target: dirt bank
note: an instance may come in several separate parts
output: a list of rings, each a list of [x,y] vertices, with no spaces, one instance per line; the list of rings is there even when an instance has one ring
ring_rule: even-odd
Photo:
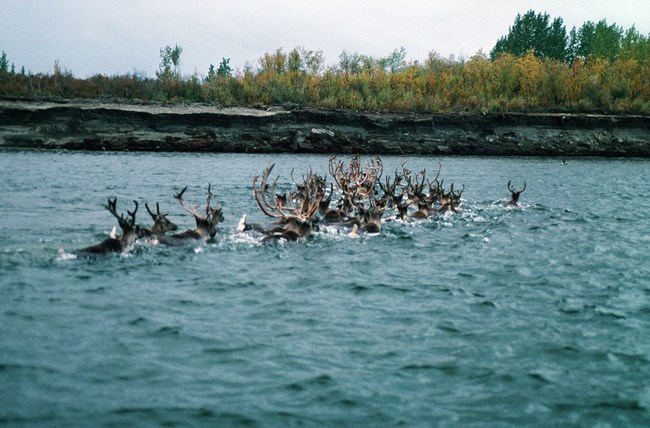
[[[619,156],[650,157],[650,117],[573,114],[488,114],[466,113],[442,114],[398,114],[302,109],[288,110],[273,108],[265,110],[240,108],[223,109],[207,106],[165,106],[71,101],[60,103],[0,101],[0,148],[34,148],[45,149],[273,153],[287,152],[299,153],[477,155],[558,156]]]

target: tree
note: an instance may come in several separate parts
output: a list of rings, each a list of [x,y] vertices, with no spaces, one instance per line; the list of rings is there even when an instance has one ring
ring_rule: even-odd
[[[232,70],[229,64],[230,60],[229,58],[222,58],[217,70],[215,71],[214,65],[210,63],[210,65],[206,81],[212,81],[218,77],[223,78],[228,77],[232,77]]]
[[[618,57],[620,49],[620,45],[623,34],[623,29],[615,24],[607,25],[605,18],[596,24],[594,34],[593,47],[593,55],[613,61]]]
[[[530,10],[522,16],[518,14],[512,27],[509,28],[509,33],[498,40],[490,54],[492,59],[503,53],[509,53],[516,56],[523,56],[532,50],[537,57],[544,58],[549,58],[563,61],[567,61],[567,43],[568,39],[562,18],[556,18],[549,25],[550,17],[547,13],[536,14],[534,10]]]
[[[648,47],[650,47],[649,38],[639,33],[633,25],[632,27],[625,31],[621,42],[619,58],[624,60],[631,59],[635,59],[641,63],[645,63],[648,58]]]
[[[554,19],[550,27],[548,27],[546,37],[546,53],[545,57],[557,60],[562,62],[566,62],[568,58],[568,38],[562,18],[558,18]]]
[[[287,62],[287,68],[289,72],[296,74],[301,71],[303,66],[302,62],[302,58],[298,49],[294,49],[289,52]]]
[[[321,73],[323,68],[324,62],[324,56],[322,51],[315,51],[307,50],[303,47],[299,47],[298,50],[302,58],[302,64],[304,71],[308,73],[313,75],[317,75]]]
[[[208,81],[210,81],[214,79],[216,75],[216,73],[214,69],[214,65],[212,64],[210,64],[208,72],[208,74],[205,80]]]
[[[615,24],[607,25],[605,18],[597,23],[590,21],[585,22],[575,34],[573,30],[571,44],[574,51],[574,57],[589,58],[590,56],[607,59],[613,61],[619,56],[623,39],[623,29]]]
[[[222,59],[217,70],[216,75],[220,77],[231,77],[232,75],[232,70],[229,64],[230,60],[229,58],[222,58]]]
[[[161,62],[159,66],[159,71],[156,72],[156,76],[161,80],[180,80],[180,57],[183,49],[178,44],[173,48],[168,45],[160,49]]]
[[[286,71],[287,63],[287,54],[282,51],[282,48],[279,48],[273,53],[266,52],[259,60],[261,68],[262,73],[275,74],[281,74]]]
[[[3,50],[2,53],[0,57],[0,73],[7,73],[9,69],[9,64],[6,53]]]
[[[396,49],[384,58],[382,58],[378,61],[380,66],[388,72],[394,73],[401,70],[405,68],[406,66],[405,58],[407,53],[405,48],[401,47],[400,49]]]
[[[355,52],[351,54],[344,50],[339,56],[339,67],[342,72],[347,75],[354,75],[359,73],[361,69],[361,55]]]

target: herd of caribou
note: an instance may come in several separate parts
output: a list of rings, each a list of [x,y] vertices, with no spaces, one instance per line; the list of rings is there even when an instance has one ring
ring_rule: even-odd
[[[252,185],[254,198],[262,212],[274,221],[266,225],[247,223],[247,214],[242,217],[237,227],[237,232],[255,235],[263,241],[278,240],[296,241],[306,239],[322,225],[342,228],[351,237],[358,237],[359,233],[380,233],[383,222],[391,219],[405,222],[426,220],[436,216],[449,216],[461,210],[461,196],[465,187],[454,189],[453,183],[446,189],[443,184],[444,180],[440,179],[441,163],[433,177],[429,177],[425,169],[416,174],[407,169],[403,162],[401,171],[395,171],[394,175],[383,176],[383,166],[380,156],[362,165],[361,159],[357,156],[351,159],[347,165],[334,156],[329,159],[329,175],[332,180],[328,185],[327,176],[320,176],[311,171],[298,182],[291,176],[293,184],[292,191],[280,193],[278,185],[279,176],[270,182],[274,164],[266,168],[260,176],[254,177]],[[119,236],[113,232],[110,237],[96,245],[74,251],[70,254],[83,257],[113,253],[128,252],[137,240],[144,240],[150,244],[179,245],[210,239],[216,237],[218,224],[224,220],[221,207],[211,207],[212,192],[209,184],[205,214],[199,214],[197,206],[188,208],[185,204],[183,197],[187,187],[174,196],[179,202],[182,208],[194,216],[196,227],[176,234],[166,234],[179,228],[161,212],[158,202],[154,213],[146,203],[146,208],[154,223],[149,228],[136,224],[137,201],[133,201],[134,209],[118,215],[116,199],[110,199],[105,207],[117,220],[122,232]],[[519,197],[526,187],[516,190],[508,180],[507,187],[511,194],[507,207],[519,207]]]

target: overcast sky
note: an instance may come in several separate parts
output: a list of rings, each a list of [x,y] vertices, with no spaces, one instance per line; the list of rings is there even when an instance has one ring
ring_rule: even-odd
[[[342,50],[380,57],[400,47],[406,48],[408,60],[424,60],[432,50],[445,57],[451,55],[469,57],[481,50],[488,54],[498,38],[506,34],[516,15],[531,10],[548,13],[552,18],[562,17],[568,31],[588,20],[597,21],[604,18],[627,29],[635,23],[638,32],[650,34],[650,7],[647,0],[586,0],[509,1],[469,0],[432,1],[278,0],[186,0],[182,1],[162,0],[0,0],[0,50],[5,51],[10,62],[34,73],[51,73],[55,61],[79,78],[99,73],[111,75],[139,71],[153,78],[160,62],[160,47],[178,44],[183,48],[181,70],[183,74],[206,74],[210,64],[217,66],[222,57],[230,58],[231,68],[242,68],[247,62],[256,67],[262,54],[281,48],[286,52],[298,46],[323,52],[327,64],[336,64]]]

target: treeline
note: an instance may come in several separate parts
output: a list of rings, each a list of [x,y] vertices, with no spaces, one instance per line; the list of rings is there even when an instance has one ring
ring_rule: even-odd
[[[505,52],[518,56],[524,55],[532,49],[539,58],[549,58],[568,63],[572,63],[575,59],[602,58],[610,61],[634,59],[645,64],[650,58],[650,39],[637,31],[634,26],[626,30],[615,24],[608,25],[605,19],[598,22],[587,21],[579,28],[573,27],[568,34],[560,16],[552,20],[548,14],[536,13],[532,9],[525,14],[517,16],[513,25],[509,29],[509,33],[498,40],[490,55],[494,59]]]
[[[0,95],[7,97],[38,98],[47,97],[113,99],[184,103],[201,102],[224,106],[240,106],[281,105],[362,110],[436,112],[463,111],[544,111],[599,112],[650,114],[650,40],[633,28],[626,30],[602,21],[596,24],[588,22],[567,34],[561,19],[530,11],[522,17],[518,15],[508,34],[497,41],[489,56],[481,52],[468,59],[444,58],[432,51],[424,61],[406,61],[406,51],[402,47],[381,58],[343,51],[336,65],[326,66],[322,52],[296,48],[286,52],[282,49],[266,53],[259,59],[256,67],[248,65],[241,70],[232,70],[228,59],[223,58],[218,66],[211,65],[206,76],[180,74],[181,46],[167,46],[160,51],[161,63],[154,79],[139,73],[110,76],[98,75],[85,79],[78,79],[55,63],[53,74],[31,74],[11,68],[4,52],[0,61]]]

